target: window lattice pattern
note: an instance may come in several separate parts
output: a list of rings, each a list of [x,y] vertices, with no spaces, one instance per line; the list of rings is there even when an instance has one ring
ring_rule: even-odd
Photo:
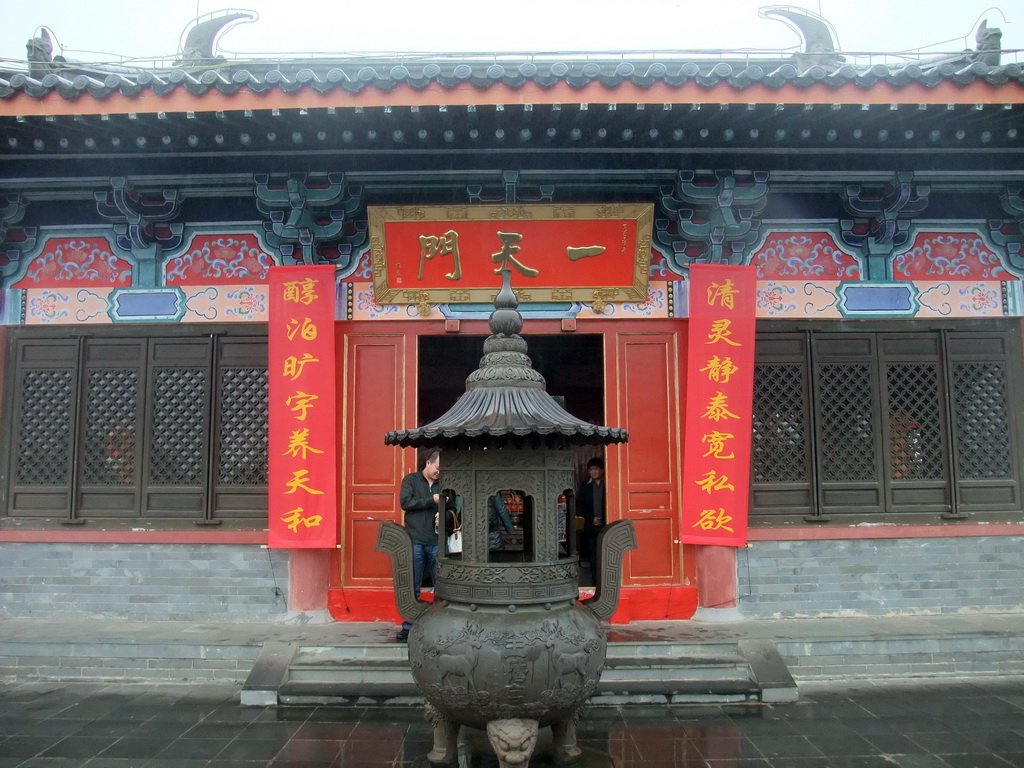
[[[821,455],[822,479],[828,481],[875,481],[875,429],[872,404],[871,367],[866,364],[824,364],[819,367],[819,390],[830,394],[823,399],[820,407]]]
[[[138,372],[132,369],[103,369],[90,372],[88,378],[89,386],[83,451],[84,461],[83,482],[90,486],[115,486],[134,485],[136,481],[137,454],[136,435],[138,391]]]
[[[200,368],[164,368],[155,371],[153,401],[152,452],[150,482],[154,485],[205,485],[204,458],[206,438],[204,428],[204,420],[207,408],[207,372]]]
[[[805,417],[803,409],[802,396],[806,388],[803,365],[798,364],[760,364],[755,367],[754,386],[752,456],[754,482],[805,482],[808,478]]]
[[[997,363],[964,363],[953,366],[958,470],[959,475],[967,479],[1002,479],[1012,477],[1010,437],[1006,398],[1004,365]]]
[[[268,473],[268,377],[266,368],[226,368],[222,371],[221,384],[221,406],[219,432],[219,483],[227,485],[266,486]]]
[[[72,433],[68,428],[72,403],[72,372],[65,370],[26,370],[21,379],[22,402],[20,432],[17,450],[17,485],[67,485],[70,481],[69,475]]]
[[[912,364],[889,364],[887,372],[890,477],[894,480],[936,480],[945,478],[942,445],[942,424],[940,419],[938,378],[936,365],[932,363]]]

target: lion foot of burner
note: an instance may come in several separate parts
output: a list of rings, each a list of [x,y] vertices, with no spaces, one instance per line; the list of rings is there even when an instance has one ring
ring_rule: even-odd
[[[553,740],[553,755],[555,763],[559,765],[575,764],[582,755],[582,751],[577,745],[576,726],[580,713],[578,712],[566,720],[557,722],[551,725]]]
[[[518,718],[492,720],[487,723],[486,731],[489,740],[497,756],[500,768],[527,768],[537,741],[539,726],[537,720]]]
[[[433,747],[426,757],[427,761],[433,766],[447,766],[455,764],[457,757],[457,739],[459,732],[459,725],[454,723],[443,715],[434,707],[428,703],[425,707],[427,717],[433,727]]]

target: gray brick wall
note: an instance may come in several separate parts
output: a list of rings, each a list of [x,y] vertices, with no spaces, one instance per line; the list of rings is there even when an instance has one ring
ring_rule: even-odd
[[[71,617],[116,618],[139,620],[201,620],[240,621],[284,618],[287,611],[287,553],[251,545],[186,545],[31,543],[1,543],[0,548],[0,616],[14,618]]]
[[[974,612],[1024,612],[1024,537],[987,537],[754,542],[738,552],[739,605],[742,615],[751,618],[777,618],[851,615],[872,616]]]

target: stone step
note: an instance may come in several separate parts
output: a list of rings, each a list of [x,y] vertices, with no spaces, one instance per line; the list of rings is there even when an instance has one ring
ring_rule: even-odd
[[[736,701],[762,698],[763,689],[757,676],[760,667],[762,677],[771,677],[774,700],[796,700],[796,684],[777,670],[785,667],[773,646],[757,648],[761,656],[753,665],[739,644],[637,643],[609,643],[604,670],[592,704],[617,704],[660,701]],[[387,644],[356,646],[306,646],[266,644],[242,693],[242,704],[261,705],[357,704],[362,702],[419,704],[421,700],[410,671],[406,646]],[[776,666],[770,676],[768,660]]]
[[[249,644],[235,645],[198,643],[128,642],[94,642],[84,639],[76,641],[0,641],[0,679],[88,680],[98,682],[118,682],[128,680],[140,680],[193,683],[204,682],[244,682],[250,673],[260,649]]]
[[[699,666],[713,666],[746,665],[746,659],[737,644],[702,647],[694,645],[668,644],[661,648],[647,644],[629,648],[622,644],[609,644],[606,656],[606,667],[677,667],[682,665]],[[364,646],[302,646],[297,648],[290,662],[292,668],[383,668],[397,664],[408,667],[408,655],[406,647],[401,645],[368,645]]]
[[[861,679],[965,677],[979,675],[1024,675],[1024,620],[1017,614],[988,614],[977,616],[944,616],[828,619],[754,622],[714,625],[696,623],[680,636],[681,626],[615,629],[620,638],[608,641],[609,679],[629,667],[659,669],[685,658],[720,663],[739,655],[745,658],[760,689],[760,700],[790,700],[795,694],[794,678],[801,683]],[[389,667],[388,657],[407,663],[406,647],[394,643],[392,625],[337,624],[294,628],[277,624],[258,624],[57,620],[4,618],[0,620],[0,679],[5,681],[66,680],[203,683],[249,681],[243,696],[278,704],[277,687],[283,680],[284,671],[274,672],[273,659],[281,655],[306,657],[310,648],[332,647],[332,654],[364,659],[368,669]],[[642,694],[631,694],[628,703],[642,701]],[[614,703],[613,694],[603,694],[601,702]]]
[[[944,635],[914,636],[894,634],[890,636],[873,637],[777,639],[777,646],[793,675],[802,682],[823,681],[841,679],[929,678],[980,675],[1024,675],[1024,633],[1012,631],[993,631],[985,633],[950,632]]]

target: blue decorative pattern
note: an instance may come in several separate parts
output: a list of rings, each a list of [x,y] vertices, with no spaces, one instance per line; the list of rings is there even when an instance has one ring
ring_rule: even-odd
[[[158,321],[175,322],[180,320],[185,311],[185,303],[182,290],[175,288],[137,291],[129,289],[118,289],[111,294],[108,314],[114,322],[151,322]]]
[[[842,283],[838,290],[840,298],[839,305],[840,312],[847,317],[913,317],[918,308],[918,291],[911,283],[871,284]]]

